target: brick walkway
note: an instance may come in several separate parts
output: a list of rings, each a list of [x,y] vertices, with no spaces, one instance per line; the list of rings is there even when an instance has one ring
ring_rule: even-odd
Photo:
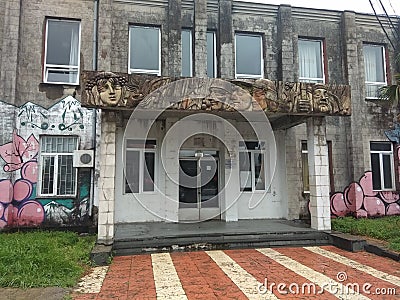
[[[400,299],[400,263],[368,253],[350,253],[331,246],[321,247],[258,249],[164,253],[143,255],[115,257],[108,271],[99,291],[89,289],[86,293],[75,293],[72,298],[78,300],[93,299],[202,299],[206,300],[215,299],[355,299]],[[86,290],[81,288],[81,292]]]

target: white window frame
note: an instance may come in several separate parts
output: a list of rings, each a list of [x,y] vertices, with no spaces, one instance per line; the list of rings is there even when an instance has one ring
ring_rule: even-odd
[[[79,85],[80,71],[80,60],[81,38],[81,21],[77,20],[62,19],[48,18],[46,21],[45,49],[44,57],[43,80],[45,83],[56,84]],[[47,55],[48,39],[48,35],[49,21],[56,22],[68,22],[79,23],[78,50],[78,62],[77,66],[68,65],[54,64],[47,64]],[[48,81],[48,71],[70,71],[77,72],[76,82],[60,82]]]
[[[128,74],[136,73],[143,74],[151,74],[159,76],[161,76],[161,28],[157,26],[146,26],[134,25],[130,25],[129,27],[128,50]],[[130,68],[131,64],[131,51],[130,47],[131,43],[131,28],[135,28],[152,29],[157,29],[158,31],[158,36],[159,42],[158,40],[159,45],[158,54],[158,62],[159,68],[157,69],[146,69]]]
[[[240,172],[240,166],[239,169],[239,178],[240,182],[239,186],[240,192],[250,193],[265,192],[268,190],[268,186],[269,179],[266,164],[267,166],[267,158],[266,143],[263,141],[257,142],[259,141],[244,141],[247,142],[256,142],[260,144],[258,145],[261,145],[260,149],[247,149],[242,146],[239,146],[239,160],[240,158],[240,153],[244,153],[246,154],[251,153],[250,171],[251,173],[251,191],[242,190]],[[264,175],[264,189],[256,189],[255,176],[255,154],[262,154],[264,159],[263,164],[264,162]],[[239,163],[240,165],[240,160]]]
[[[261,34],[251,33],[244,33],[238,32],[236,33],[235,34],[235,50],[235,78],[240,79],[260,79],[264,77],[264,60],[263,41],[263,37]],[[260,50],[261,54],[260,69],[260,75],[246,74],[242,74],[237,72],[237,68],[238,64],[236,59],[237,49],[237,42],[236,37],[240,35],[245,36],[249,36],[258,37],[260,40]]]
[[[40,157],[38,169],[39,169],[39,175],[37,187],[37,195],[40,197],[54,197],[61,198],[72,197],[76,197],[77,192],[78,172],[77,168],[73,168],[75,173],[74,192],[71,194],[59,195],[57,194],[58,184],[58,156],[73,156],[75,152],[67,152],[63,153],[51,152],[52,153],[45,152],[45,154],[42,150],[43,139],[47,137],[64,138],[76,138],[76,142],[75,149],[77,151],[79,143],[79,138],[76,136],[54,136],[44,135],[40,137],[40,150],[39,157]],[[44,157],[54,157],[54,168],[53,179],[54,177],[53,186],[53,193],[47,194],[42,193],[42,175],[43,161]]]
[[[325,73],[326,70],[324,69],[326,68],[325,63],[325,56],[323,40],[314,39],[300,38],[298,40],[310,42],[314,42],[319,43],[320,47],[321,60],[322,68],[322,76],[321,78],[317,77],[316,78],[308,77],[301,77],[299,73],[299,81],[301,82],[320,83],[324,83],[326,82]],[[297,50],[300,52],[300,49]]]
[[[373,154],[379,154],[379,161],[380,167],[379,165],[380,177],[381,180],[380,185],[381,189],[373,190],[376,191],[391,191],[395,190],[395,178],[394,165],[393,148],[393,144],[389,142],[370,142],[370,155]],[[391,178],[392,180],[391,185],[393,185],[389,188],[384,188],[384,172],[383,159],[383,155],[388,155],[390,156]],[[390,144],[391,148],[391,150],[372,150],[371,147],[372,144]],[[371,160],[371,170],[373,173],[372,166],[372,157]]]
[[[187,77],[193,77],[193,37],[192,30],[190,29],[185,28],[181,30],[181,57],[182,59],[183,50],[183,46],[182,33],[184,32],[188,32],[189,34],[189,42],[190,40],[189,47],[190,56],[189,65],[189,76]],[[181,76],[183,76],[183,67],[181,63]]]
[[[379,82],[367,81],[366,79],[366,75],[364,72],[365,80],[365,91],[367,91],[366,87],[369,86],[377,86],[382,87],[387,85],[387,69],[386,54],[386,50],[384,45],[368,43],[364,43],[363,45],[363,49],[366,47],[377,47],[381,48],[382,52],[381,50],[383,61],[383,66],[384,82]],[[368,99],[378,99],[378,97],[373,97],[365,95],[365,98]],[[365,56],[363,56],[364,62],[365,65]]]
[[[155,148],[148,148],[132,147],[128,148],[126,143],[130,140],[139,140],[134,138],[127,138],[124,143],[125,147],[124,148],[124,152],[123,179],[124,177],[123,184],[123,194],[152,194],[156,193],[157,179],[158,169],[157,146],[157,140],[153,139],[141,140],[144,144],[148,141],[155,141]],[[139,152],[139,192],[132,192],[134,191],[128,192],[126,190],[126,151],[134,151]],[[145,153],[154,153],[154,174],[153,187],[153,191],[144,191],[144,167]],[[129,187],[131,190],[130,186]]]
[[[213,67],[214,76],[212,77],[208,74],[206,75],[210,78],[216,78],[217,76],[217,64],[216,41],[216,35],[215,31],[210,30],[205,34],[212,34],[213,48],[213,61],[214,69]],[[207,59],[208,57],[208,52],[207,54]],[[208,65],[207,68],[208,70]]]

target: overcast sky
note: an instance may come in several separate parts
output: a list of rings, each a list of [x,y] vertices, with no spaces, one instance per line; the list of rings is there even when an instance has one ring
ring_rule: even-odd
[[[341,10],[339,11],[348,10],[352,10],[357,12],[374,13],[368,0],[243,0],[241,1],[256,2],[260,2],[272,4],[289,4],[293,6],[302,7],[319,8],[324,9]],[[381,1],[389,15],[400,15],[400,0],[381,0]],[[375,8],[378,13],[382,13],[383,11],[381,6],[378,0],[371,0]]]

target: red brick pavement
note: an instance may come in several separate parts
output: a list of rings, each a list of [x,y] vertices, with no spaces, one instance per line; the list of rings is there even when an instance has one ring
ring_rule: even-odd
[[[186,295],[189,300],[196,299],[210,300],[215,299],[248,299],[245,295],[211,258],[203,251],[197,252],[178,252],[170,254],[181,284]],[[100,293],[96,294],[73,294],[73,300],[91,300],[114,299],[126,300],[131,299],[157,299],[154,281],[151,255],[128,256],[115,257],[104,280]],[[383,288],[396,287],[398,296],[379,296],[368,294],[367,297],[373,299],[399,299],[400,287],[394,285],[359,270],[312,252],[303,248],[275,248],[274,250],[336,281],[337,272],[346,272],[349,282],[362,284],[366,282],[370,283],[375,287]],[[223,251],[240,266],[260,282],[264,283],[267,277],[267,283],[283,283],[288,286],[293,283],[299,285],[306,283],[312,283],[308,279],[301,276],[270,258],[253,249],[244,250],[229,250]],[[356,253],[347,252],[331,246],[324,246],[323,249],[333,252],[391,275],[400,277],[400,263],[364,252]],[[273,289],[274,294],[280,299],[335,299],[335,296],[326,292],[322,295],[302,294],[297,295],[291,294],[284,295]]]

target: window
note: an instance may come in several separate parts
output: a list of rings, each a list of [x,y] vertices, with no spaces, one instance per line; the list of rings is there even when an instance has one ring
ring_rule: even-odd
[[[386,71],[385,54],[385,50],[384,46],[380,45],[370,45],[366,44],[363,46],[364,58],[365,74],[366,94],[366,98],[370,98],[375,99],[379,97],[379,88],[386,85]]]
[[[394,170],[393,153],[392,144],[387,142],[370,142],[370,148],[371,162],[372,172],[373,190],[394,190]]]
[[[183,29],[181,33],[181,43],[182,67],[181,75],[184,77],[191,77],[192,75],[192,34],[191,30],[187,29]]]
[[[240,191],[249,191],[264,190],[266,189],[265,154],[265,142],[239,142],[239,151]]]
[[[236,33],[235,38],[235,66],[236,78],[263,78],[263,64],[262,37],[261,35],[247,34]]]
[[[207,34],[207,76],[210,78],[215,78],[216,76],[216,49],[215,32],[212,32],[208,31]]]
[[[299,64],[299,81],[301,82],[324,83],[325,80],[324,75],[323,52],[322,41],[318,40],[313,40],[299,39],[298,42]]]
[[[131,26],[129,30],[129,52],[128,73],[143,73],[154,74],[160,76],[161,74],[161,67],[160,60],[161,62],[160,33],[160,28],[155,27]]]
[[[307,141],[301,141],[301,152],[302,170],[303,190],[304,193],[310,193],[309,178],[309,173],[308,158],[308,154]]]
[[[39,191],[41,196],[75,196],[76,192],[76,181],[77,169],[73,167],[73,151],[77,149],[77,144],[78,140],[77,137],[65,136],[42,136],[40,143],[40,166]]]
[[[156,145],[156,140],[142,140],[128,139],[126,141],[125,164],[125,193],[130,193],[153,192],[154,190],[155,167]]]
[[[44,83],[72,84],[77,85],[79,82],[80,47],[80,21],[47,19],[46,26],[45,58],[44,73]]]

